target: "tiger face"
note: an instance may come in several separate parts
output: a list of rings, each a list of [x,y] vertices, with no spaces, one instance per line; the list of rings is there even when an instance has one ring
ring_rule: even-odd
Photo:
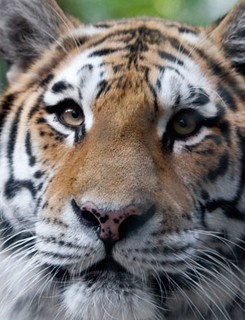
[[[244,223],[245,219],[244,202],[245,149],[244,110],[245,93],[244,84],[245,43],[243,38],[245,22],[245,1],[240,1],[228,15],[212,26],[200,28],[154,18],[139,18],[106,22],[85,26],[66,16],[54,1],[1,0],[0,51],[12,65],[8,74],[9,85],[1,100],[0,129],[0,221],[1,225],[0,254],[0,318],[6,320],[48,320],[52,319],[93,320],[151,320],[244,319]]]

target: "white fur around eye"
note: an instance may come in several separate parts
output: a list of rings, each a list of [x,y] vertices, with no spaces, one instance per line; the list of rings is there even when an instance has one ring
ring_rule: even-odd
[[[197,144],[204,140],[207,135],[211,132],[208,128],[204,127],[202,128],[201,128],[199,132],[198,132],[193,136],[185,140],[178,140],[176,139],[173,146],[173,152],[176,154],[180,154],[186,146],[192,146]]]

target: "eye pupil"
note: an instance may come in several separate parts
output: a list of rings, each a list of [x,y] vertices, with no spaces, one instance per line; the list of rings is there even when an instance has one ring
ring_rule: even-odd
[[[192,134],[198,129],[199,125],[199,119],[195,112],[182,112],[180,113],[175,115],[173,119],[173,129],[174,133],[180,136],[184,137]]]
[[[188,121],[186,119],[182,118],[179,120],[179,126],[183,128],[189,127],[188,126]]]
[[[74,110],[71,110],[71,116],[75,119],[79,118],[79,113]]]
[[[77,127],[83,124],[84,120],[84,116],[82,110],[78,107],[71,108],[70,106],[70,108],[66,108],[61,114],[60,119],[62,123],[68,126],[75,127]]]

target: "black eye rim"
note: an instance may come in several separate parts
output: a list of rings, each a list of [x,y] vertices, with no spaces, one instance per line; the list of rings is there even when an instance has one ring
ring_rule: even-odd
[[[64,112],[67,110],[74,110],[80,112],[81,112],[84,119],[84,113],[81,106],[72,99],[71,98],[67,98],[59,102],[55,105],[47,106],[45,107],[46,111],[50,114],[55,114],[57,118],[58,121],[64,126],[73,130],[75,130],[82,127],[84,125],[84,121],[79,125],[71,125],[67,124],[63,117]]]

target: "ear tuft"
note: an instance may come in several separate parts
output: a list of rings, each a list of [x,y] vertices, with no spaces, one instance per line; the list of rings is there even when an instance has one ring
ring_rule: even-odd
[[[245,0],[240,0],[234,8],[222,19],[220,21],[212,31],[212,36],[218,44],[221,44],[228,58],[230,58],[234,67],[242,74],[245,75]]]
[[[18,68],[23,70],[31,63],[52,43],[56,41],[60,34],[62,29],[69,28],[73,25],[58,6],[54,0],[0,0],[0,14],[1,18],[0,25],[0,52],[11,65],[14,65]]]

